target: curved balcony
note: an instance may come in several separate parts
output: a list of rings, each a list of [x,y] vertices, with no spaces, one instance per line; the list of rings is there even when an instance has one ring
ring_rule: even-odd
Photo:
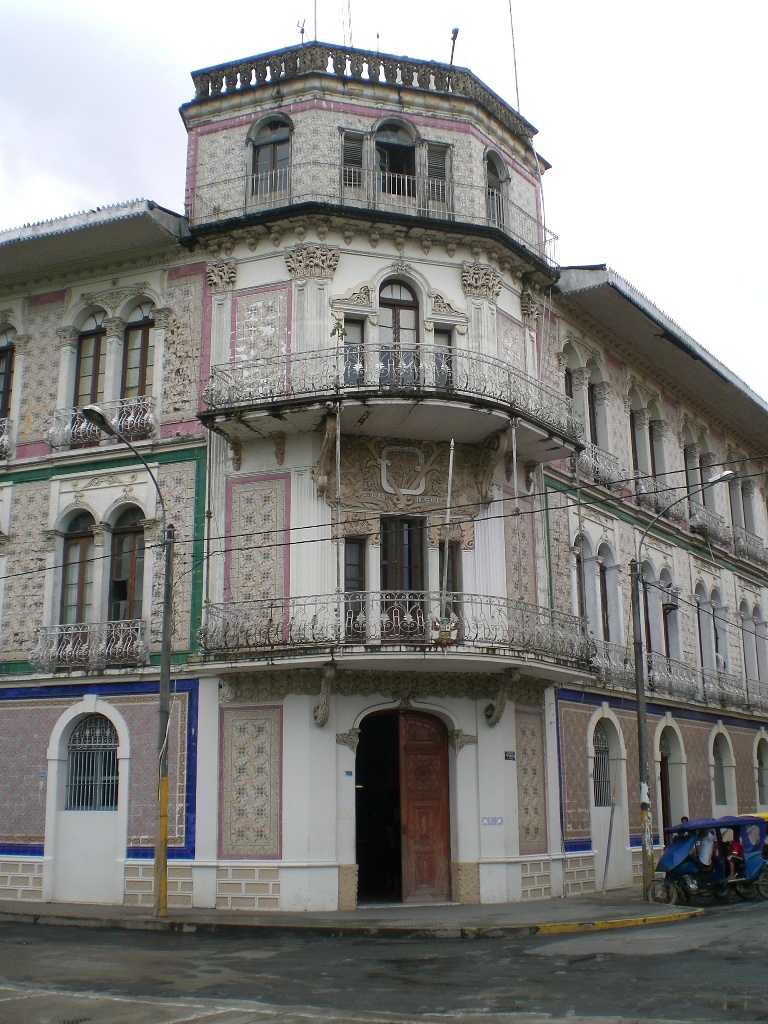
[[[615,486],[626,479],[626,474],[622,469],[617,457],[589,442],[576,457],[578,468],[581,473],[594,479],[594,481],[610,488]]]
[[[150,438],[154,433],[157,425],[154,411],[155,405],[154,398],[147,396],[141,396],[101,404],[101,408],[114,429],[121,435],[131,442]],[[53,425],[44,432],[44,440],[52,450],[70,448],[93,446],[105,438],[104,433],[96,426],[85,420],[77,408],[55,410]]]
[[[760,537],[748,531],[742,527],[735,525],[733,527],[733,536],[735,553],[740,556],[762,564],[768,564],[768,550]]]
[[[255,601],[229,606],[209,605],[205,625],[197,632],[200,651],[211,660],[261,660],[314,648],[331,649],[338,654],[363,652],[368,656],[383,656],[392,651],[428,650],[491,655],[508,655],[529,661],[536,658],[574,669],[585,668],[590,650],[579,617],[518,601],[483,595],[452,593],[446,595],[447,614],[441,618],[441,595],[437,592],[413,591],[363,591],[335,594]]]
[[[39,671],[54,671],[58,669],[66,669],[102,671],[109,666],[138,666],[148,662],[149,652],[146,636],[146,624],[141,620],[120,620],[97,623],[78,623],[45,627],[38,630],[36,646],[29,656],[30,663]]]
[[[689,526],[691,531],[705,537],[709,540],[724,544],[728,544],[731,540],[731,536],[728,530],[723,516],[707,508],[702,504],[689,498]]]
[[[266,435],[277,430],[315,430],[327,411],[325,402],[343,400],[342,427],[345,432],[362,432],[370,436],[443,438],[447,403],[456,440],[474,444],[508,425],[510,417],[519,417],[518,449],[521,456],[543,462],[569,455],[583,430],[570,398],[498,359],[464,349],[424,344],[417,347],[347,346],[342,350],[328,349],[234,362],[214,367],[202,397],[211,411],[232,414],[231,420],[217,423],[217,428],[241,441],[256,433]],[[356,403],[365,404],[364,426]],[[259,426],[259,418],[268,420]]]

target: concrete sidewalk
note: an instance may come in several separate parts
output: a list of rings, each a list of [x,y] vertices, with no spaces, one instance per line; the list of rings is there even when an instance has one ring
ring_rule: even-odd
[[[238,912],[196,909],[185,910],[169,909],[167,917],[158,919],[144,908],[65,904],[0,903],[0,922],[189,933],[273,936],[300,935],[411,938],[500,938],[523,934],[533,935],[604,930],[678,921],[703,914],[702,908],[662,906],[644,902],[639,887],[608,891],[602,900],[600,894],[506,904],[464,905],[451,903],[418,905],[363,905],[352,911],[308,912]]]

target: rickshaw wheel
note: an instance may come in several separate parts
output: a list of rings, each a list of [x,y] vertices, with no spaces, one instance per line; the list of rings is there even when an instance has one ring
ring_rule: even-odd
[[[677,903],[678,895],[677,887],[671,882],[666,879],[654,879],[649,885],[647,891],[647,897],[650,903],[673,905]]]
[[[757,886],[753,882],[746,880],[736,881],[734,886],[734,890],[738,898],[742,900],[748,901],[756,899],[758,895]]]
[[[764,900],[768,900],[768,872],[764,867],[757,877],[754,884],[757,891],[757,895]]]

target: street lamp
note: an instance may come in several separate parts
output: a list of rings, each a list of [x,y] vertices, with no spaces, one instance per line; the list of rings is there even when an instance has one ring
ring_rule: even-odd
[[[643,897],[648,900],[648,888],[654,876],[653,847],[647,748],[647,725],[645,691],[645,664],[641,618],[640,581],[642,577],[642,547],[651,528],[676,504],[716,483],[733,478],[733,470],[724,470],[699,486],[668,503],[650,522],[642,534],[637,549],[637,557],[630,562],[632,619],[633,623],[633,646],[635,677],[641,826],[643,882]]]
[[[164,578],[161,629],[161,644],[157,740],[158,776],[155,840],[154,877],[154,907],[156,916],[164,918],[167,914],[168,805],[168,728],[170,704],[170,674],[171,650],[174,528],[172,524],[167,524],[165,504],[157,478],[145,459],[132,443],[115,428],[98,405],[89,405],[80,410],[80,415],[87,422],[126,445],[145,467],[155,487],[160,505],[164,556]]]

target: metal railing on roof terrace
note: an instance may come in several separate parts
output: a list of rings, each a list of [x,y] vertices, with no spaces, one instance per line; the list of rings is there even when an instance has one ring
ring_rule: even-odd
[[[308,43],[246,58],[225,64],[192,72],[196,103],[225,94],[275,85],[304,75],[319,74],[342,80],[363,81],[417,91],[450,94],[477,102],[519,137],[530,140],[536,130],[512,108],[468,70],[451,64],[415,60],[410,58],[313,41]]]
[[[529,418],[558,431],[569,438],[580,438],[582,424],[574,412],[572,400],[562,393],[500,360],[465,349],[423,343],[415,347],[347,344],[342,348],[285,354],[276,357],[237,361],[213,367],[202,397],[210,409],[257,407],[294,398],[344,396],[352,398],[378,395],[431,397],[449,399],[457,396],[497,404],[515,414]]]
[[[293,162],[291,167],[259,174],[199,183],[188,191],[187,213],[193,228],[305,203],[325,203],[350,209],[370,210],[497,229],[552,268],[558,267],[557,237],[535,216],[499,193],[491,204],[486,184],[452,178],[447,179],[418,175],[398,174],[322,161]]]
[[[385,590],[259,600],[230,605],[208,605],[204,626],[198,631],[198,643],[203,654],[217,658],[245,658],[262,655],[281,649],[336,646],[351,647],[378,645],[383,653],[396,647],[410,647],[517,654],[551,659],[571,667],[586,667],[590,649],[577,616],[514,600],[485,595],[448,593],[442,606],[440,592]],[[448,609],[445,628],[441,630],[441,606]]]

